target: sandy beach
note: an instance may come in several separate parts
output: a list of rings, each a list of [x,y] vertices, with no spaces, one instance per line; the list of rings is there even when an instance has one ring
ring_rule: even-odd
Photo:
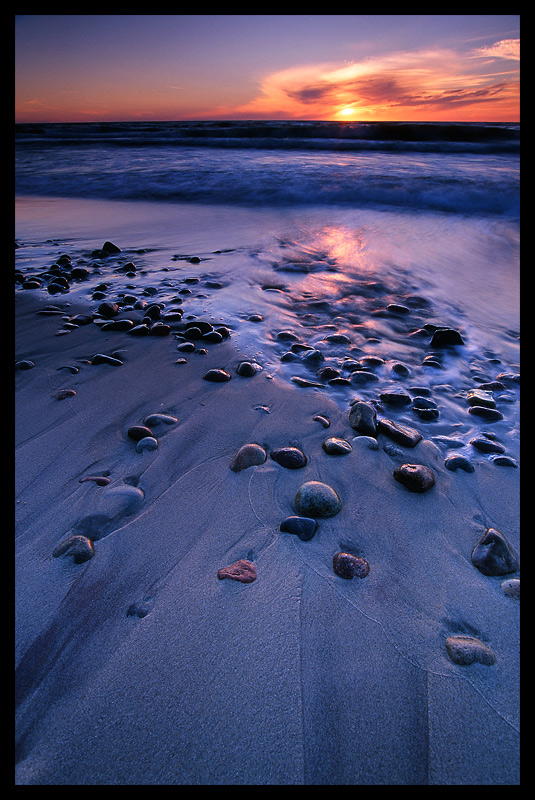
[[[16,504],[16,785],[511,785],[519,782],[519,457],[510,433],[519,377],[487,356],[487,378],[508,380],[502,418],[477,420],[495,452],[464,448],[456,465],[446,462],[456,453],[451,434],[412,411],[420,378],[399,368],[394,389],[411,397],[409,411],[354,379],[338,387],[314,372],[304,384],[302,336],[276,338],[274,319],[247,322],[283,352],[299,354],[296,367],[288,358],[281,373],[255,350],[218,309],[216,275],[203,300],[209,313],[165,301],[154,318],[142,320],[155,297],[131,290],[143,304],[126,303],[110,280],[101,297],[88,303],[73,280],[71,294],[18,288],[15,298]],[[384,423],[369,437],[351,426],[351,401],[364,401],[383,419],[417,432],[416,443],[395,438]],[[295,497],[309,481],[327,485],[339,497],[336,508],[304,507]],[[458,407],[471,425],[476,421],[467,402],[467,382],[454,385],[448,372],[448,390],[434,392],[439,408]],[[423,491],[413,491],[393,475],[404,464],[428,468],[434,481]],[[359,344],[359,357],[382,351],[377,327],[363,344],[363,324],[344,320]],[[332,566],[338,552],[368,565],[363,577],[342,577]],[[281,522],[297,515],[317,522],[312,538],[281,530]],[[227,333],[201,341],[186,332],[200,318]],[[498,545],[480,545],[491,575],[474,564],[474,550],[489,530],[498,532]],[[108,324],[125,318],[152,331],[138,336]],[[219,571],[247,561],[247,583]],[[333,308],[324,337],[340,329],[340,309]],[[431,315],[408,328],[394,318],[399,341]],[[287,447],[301,452],[305,463],[293,469]],[[264,286],[263,297],[277,302],[282,290]],[[114,270],[134,257],[123,245]],[[182,282],[198,265],[182,261],[180,275]],[[104,265],[101,275],[91,274],[91,291],[108,276]],[[515,563],[500,572],[504,547]],[[108,318],[100,303],[122,303]],[[205,380],[210,370],[225,371],[224,380]],[[383,370],[372,362],[350,374]],[[375,325],[392,325],[391,318],[375,314]],[[399,350],[400,362],[415,350]],[[390,346],[387,363],[398,362]],[[243,362],[256,364],[250,375]]]

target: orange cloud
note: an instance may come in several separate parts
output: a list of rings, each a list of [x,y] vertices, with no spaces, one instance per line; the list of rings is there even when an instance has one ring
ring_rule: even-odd
[[[260,94],[250,102],[233,111],[255,118],[337,119],[352,116],[359,119],[418,120],[519,120],[519,94],[517,69],[501,72],[488,69],[489,59],[516,59],[519,48],[518,40],[505,40],[492,46],[463,56],[449,50],[433,50],[395,53],[344,65],[323,64],[288,69],[268,75],[260,86]],[[482,75],[479,70],[484,64],[486,68]]]

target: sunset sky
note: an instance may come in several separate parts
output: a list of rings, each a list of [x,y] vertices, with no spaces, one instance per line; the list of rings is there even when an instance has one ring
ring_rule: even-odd
[[[24,15],[16,15],[15,29],[16,81],[16,122],[255,119],[465,121],[519,121],[520,15]]]

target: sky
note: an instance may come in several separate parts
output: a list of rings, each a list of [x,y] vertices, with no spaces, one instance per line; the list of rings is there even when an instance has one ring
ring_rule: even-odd
[[[520,15],[15,15],[15,122],[137,121],[274,119],[372,121],[519,121]]]

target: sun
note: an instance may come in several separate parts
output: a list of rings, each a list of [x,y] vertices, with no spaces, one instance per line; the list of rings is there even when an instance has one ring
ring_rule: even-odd
[[[340,110],[339,113],[340,114],[344,116],[350,116],[354,114],[355,113],[355,109],[351,107],[348,106]]]

